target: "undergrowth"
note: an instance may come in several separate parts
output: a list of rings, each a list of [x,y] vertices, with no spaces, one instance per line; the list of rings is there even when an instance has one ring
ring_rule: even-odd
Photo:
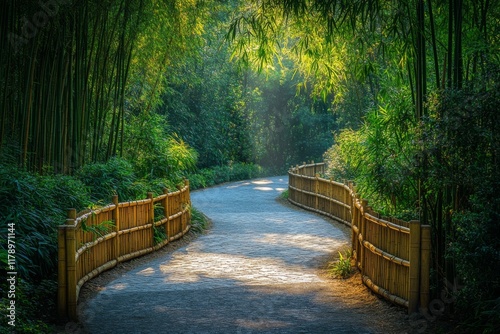
[[[191,230],[195,232],[196,233],[202,233],[206,230],[208,229],[210,222],[208,218],[202,213],[194,207],[191,207]]]
[[[341,278],[345,279],[351,276],[352,272],[352,252],[350,249],[346,249],[343,254],[339,250],[339,259],[331,263],[330,264],[330,272],[333,276],[337,278]]]

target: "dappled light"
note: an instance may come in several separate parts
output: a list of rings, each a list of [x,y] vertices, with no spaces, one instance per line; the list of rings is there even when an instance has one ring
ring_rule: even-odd
[[[146,276],[150,276],[154,274],[155,274],[156,270],[154,268],[150,267],[148,268],[147,268],[143,270],[142,270],[137,274],[140,275]]]
[[[272,191],[277,189],[270,187],[269,187],[254,187],[255,190],[264,191]]]
[[[225,286],[229,283],[240,285],[259,285],[282,284],[312,283],[321,281],[313,271],[309,273],[299,266],[287,264],[285,261],[274,257],[254,257],[234,254],[208,253],[190,252],[189,253],[176,255],[169,261],[160,265],[159,269],[164,276],[164,284],[182,284],[207,280],[209,285],[218,285],[216,279],[221,281],[218,283]],[[183,288],[190,289],[188,285]],[[187,256],[190,261],[185,261]]]
[[[333,247],[337,248],[345,245],[345,240],[336,240],[331,238],[327,238],[323,236],[318,236],[303,234],[299,235],[295,234],[265,234],[263,238],[260,238],[256,241],[261,243],[278,245],[290,246],[303,249],[325,254],[328,254],[328,250]]]
[[[251,182],[252,184],[263,185],[272,184],[273,182],[273,181],[266,179],[262,179],[260,180],[256,180]]]
[[[129,286],[128,284],[124,283],[119,283],[117,284],[111,285],[109,288],[109,289],[114,290],[123,291],[121,290],[126,290]]]
[[[266,186],[273,183],[272,181],[265,179],[261,179],[263,180],[256,180],[251,182],[251,184],[258,185],[258,186],[253,188],[254,190],[263,191],[274,191],[281,192],[287,189],[288,188],[280,187],[274,187]],[[283,181],[281,178],[280,181]]]
[[[231,189],[238,188],[244,186],[250,185],[252,183],[250,182],[238,182],[240,183],[236,183],[226,187],[227,189]]]

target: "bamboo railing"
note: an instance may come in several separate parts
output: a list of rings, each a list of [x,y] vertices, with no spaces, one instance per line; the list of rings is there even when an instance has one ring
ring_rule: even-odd
[[[64,225],[59,226],[58,241],[58,312],[61,319],[68,318],[72,320],[77,320],[77,303],[80,290],[84,283],[104,271],[114,267],[119,263],[158,250],[169,242],[183,236],[190,229],[190,199],[189,184],[186,180],[184,187],[174,192],[169,192],[166,188],[161,196],[153,198],[152,192],[143,200],[119,203],[118,196],[113,196],[113,203],[105,207],[95,210],[87,210],[77,214],[75,209],[69,209],[67,221]]]
[[[318,176],[324,173],[325,163],[313,164],[305,164],[301,166],[292,167],[289,171],[289,201],[294,204],[330,217],[351,227],[352,233],[351,243],[356,264],[361,273],[363,283],[376,293],[395,303],[408,308],[409,313],[416,312],[419,308],[424,311],[429,303],[429,278],[431,245],[430,234],[430,225],[421,225],[419,221],[412,221],[408,222],[392,218],[382,217],[368,206],[368,202],[357,197],[352,183],[341,183]]]

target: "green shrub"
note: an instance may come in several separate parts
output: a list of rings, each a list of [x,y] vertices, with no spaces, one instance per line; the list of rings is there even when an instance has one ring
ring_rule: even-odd
[[[492,329],[500,327],[500,241],[498,237],[500,230],[498,222],[500,214],[498,209],[500,202],[496,195],[499,192],[493,191],[494,187],[490,184],[491,189],[490,198],[472,197],[471,202],[472,206],[470,211],[458,213],[454,216],[453,222],[456,228],[454,241],[450,246],[448,257],[454,259],[457,274],[463,284],[458,291],[455,297],[457,298],[456,307],[457,311],[462,314],[462,319],[466,319],[465,325],[472,330],[485,333],[495,333]],[[472,305],[474,312],[469,312]]]
[[[37,284],[30,283],[22,279],[18,279],[16,289],[16,318],[15,325],[16,333],[20,333],[47,334],[54,333],[54,329],[46,323],[53,323],[55,319],[53,311],[56,309],[57,283],[55,280],[44,280]],[[12,333],[12,327],[8,325],[6,319],[0,322],[0,333]],[[0,301],[0,307],[3,311],[8,307],[9,299],[3,297]],[[2,289],[4,287],[2,281]]]
[[[208,187],[218,184],[221,184],[227,182],[245,180],[263,176],[267,173],[263,168],[255,164],[239,163],[236,163],[224,166],[218,166],[207,169],[202,169],[195,173],[189,174],[188,178],[190,182],[190,186],[192,190]]]
[[[395,96],[368,111],[364,119],[363,126],[357,130],[346,129],[335,135],[335,144],[324,154],[324,159],[328,164],[327,174],[335,180],[342,182],[344,180],[353,180],[356,185],[356,190],[360,197],[368,199],[372,208],[384,215],[398,215],[403,211],[413,209],[417,198],[414,156],[417,156],[416,135],[417,135],[410,112],[411,108],[408,104],[410,100],[408,92],[402,91]]]
[[[191,228],[194,232],[198,233],[202,233],[204,231],[208,228],[209,222],[208,218],[200,212],[200,211],[193,207],[191,207]]]
[[[138,181],[136,182],[141,184],[142,189],[149,191],[153,193],[155,197],[163,193],[163,189],[168,189],[169,192],[176,191],[180,187],[184,187],[184,180],[171,180],[164,178],[156,178],[152,179],[148,179]],[[140,199],[143,197],[139,197],[136,199]]]
[[[125,142],[128,143],[124,149],[124,157],[133,164],[133,168],[139,177],[152,179],[159,178],[167,178],[175,182],[179,182],[183,178],[183,174],[188,171],[192,171],[196,165],[199,154],[180,138],[170,133],[165,117],[155,113],[141,113],[136,116],[131,114],[127,115],[128,119],[125,132]]]
[[[159,244],[165,240],[168,238],[166,237],[168,237],[165,229],[164,226],[157,226],[159,227],[154,226],[153,229],[153,235],[154,243],[155,245]]]
[[[280,196],[283,199],[287,200],[289,197],[289,190],[287,189],[281,193]]]
[[[81,209],[89,205],[90,200],[87,188],[79,181],[67,176],[42,176],[25,172],[13,166],[0,165],[0,210],[0,220],[5,223],[0,226],[0,235],[7,236],[7,224],[15,224],[16,240],[16,257],[19,274],[26,279],[40,279],[49,277],[55,272],[57,257],[57,226],[65,221],[67,208]]]
[[[141,198],[145,198],[148,189],[144,187],[144,183],[138,182],[132,164],[121,158],[113,158],[105,163],[91,163],[84,166],[78,171],[76,175],[90,190],[92,201],[96,202],[99,201],[110,202],[113,195],[117,194],[120,201],[124,201],[133,200]]]
[[[18,282],[16,293],[16,331],[20,333],[50,333],[54,332],[44,322],[52,322],[54,318],[57,292],[57,230],[59,225],[65,222],[67,208],[83,209],[90,204],[90,196],[88,190],[83,183],[73,177],[58,175],[43,175],[28,173],[14,166],[0,165],[0,222],[0,233],[2,237],[7,236],[7,229],[10,224],[15,224],[16,260],[16,267]],[[5,264],[6,244],[3,239],[0,245],[0,261]],[[5,280],[0,283],[0,290],[5,297]],[[0,325],[0,332],[7,332],[7,328],[2,327],[7,323],[3,320]],[[0,303],[3,309],[7,301],[4,297]]]
[[[195,190],[195,189],[206,188],[207,186],[207,182],[204,176],[200,174],[192,174],[188,176],[188,177],[190,184],[190,189]]]
[[[352,255],[352,251],[350,250],[346,250],[344,255],[340,251],[338,252],[339,256],[339,259],[331,264],[331,270],[332,274],[336,277],[344,278],[344,279],[349,277],[351,275],[352,271],[351,261]]]
[[[229,166],[230,172],[230,181],[235,181],[255,178],[263,175],[263,170],[260,166],[253,164],[240,163],[236,163],[236,164]]]

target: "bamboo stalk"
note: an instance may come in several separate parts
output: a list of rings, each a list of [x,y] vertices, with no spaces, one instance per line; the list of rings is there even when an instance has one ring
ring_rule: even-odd
[[[112,200],[112,201],[115,206],[112,213],[112,218],[114,222],[114,227],[115,231],[117,234],[115,237],[113,251],[114,249],[113,256],[114,258],[118,258],[121,254],[120,253],[120,235],[119,233],[121,229],[120,213],[119,206],[119,202],[118,195],[113,195]]]
[[[421,229],[419,221],[410,221],[410,245],[409,252],[410,264],[409,287],[409,302],[408,313],[410,314],[418,310],[419,297],[420,285],[420,256]]]
[[[421,225],[421,260],[420,267],[421,265],[420,280],[420,309],[421,313],[426,314],[430,300],[430,273],[431,251],[431,230],[429,225]]]
[[[77,320],[77,316],[76,309],[77,304],[76,285],[77,285],[76,278],[76,249],[75,230],[75,226],[76,210],[71,208],[68,212],[68,218],[66,222],[66,255],[67,277],[68,294],[67,295],[67,307],[68,317],[72,320]]]
[[[367,228],[366,225],[367,225],[364,213],[365,208],[369,205],[367,200],[361,200],[361,205],[359,209],[359,214],[361,218],[361,224],[359,237],[361,241],[366,239]],[[363,243],[361,243],[359,264],[358,266],[362,275],[364,274],[366,260],[365,259],[365,249]]]
[[[68,293],[67,276],[66,251],[66,225],[61,225],[58,229],[58,316],[60,319],[64,319],[68,317],[67,300]]]
[[[150,200],[150,204],[148,206],[149,211],[147,223],[152,225],[151,230],[151,234],[150,245],[148,246],[154,246],[154,203],[153,194],[152,192],[148,192],[147,194],[147,198]]]

